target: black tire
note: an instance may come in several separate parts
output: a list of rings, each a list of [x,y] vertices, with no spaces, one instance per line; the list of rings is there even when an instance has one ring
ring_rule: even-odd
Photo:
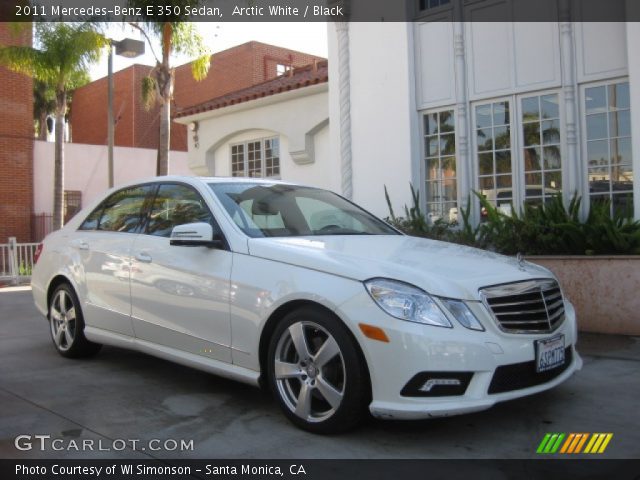
[[[94,355],[101,349],[102,345],[88,341],[84,334],[84,321],[80,303],[72,287],[65,283],[58,286],[51,296],[48,309],[48,316],[53,343],[59,354],[68,358],[80,358]]]
[[[310,432],[326,434],[343,432],[355,427],[365,415],[370,398],[369,378],[365,362],[353,338],[340,320],[329,313],[310,307],[303,307],[287,314],[277,326],[270,340],[268,352],[268,378],[270,388],[287,418],[299,427]],[[304,339],[303,347],[299,342],[300,337]],[[305,348],[307,354],[299,355]]]

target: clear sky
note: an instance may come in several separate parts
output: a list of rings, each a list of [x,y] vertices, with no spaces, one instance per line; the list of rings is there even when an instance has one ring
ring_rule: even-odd
[[[288,48],[323,57],[327,57],[327,24],[322,22],[287,22],[283,23],[267,22],[254,22],[246,23],[234,22],[212,23],[199,22],[197,25],[208,46],[213,53],[253,40]],[[154,65],[156,61],[147,48],[147,52],[144,56],[132,59],[114,56],[114,70],[116,71],[135,63]],[[129,27],[124,27],[120,24],[113,24],[107,32],[108,37],[118,40],[126,37],[133,38],[141,38],[139,33]],[[91,71],[91,78],[96,79],[107,75],[107,59],[105,55],[100,63],[94,65]],[[189,58],[174,58],[174,66],[187,62]]]

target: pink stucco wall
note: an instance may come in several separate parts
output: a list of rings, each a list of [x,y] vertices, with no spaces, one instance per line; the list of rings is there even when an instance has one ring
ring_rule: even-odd
[[[565,295],[576,308],[579,329],[583,331],[613,334],[640,335],[640,256],[569,256],[565,257],[547,256],[526,258],[532,262],[547,267],[558,277]]]
[[[87,205],[108,188],[107,160],[108,156],[107,147],[103,145],[93,145],[65,143],[64,190],[82,191],[82,205]],[[54,142],[34,141],[34,213],[51,213],[53,209],[53,188]],[[131,181],[154,176],[156,171],[157,150],[125,147],[114,147],[114,176],[115,186]],[[193,175],[188,166],[187,153],[171,151],[170,156],[169,173],[173,175]]]

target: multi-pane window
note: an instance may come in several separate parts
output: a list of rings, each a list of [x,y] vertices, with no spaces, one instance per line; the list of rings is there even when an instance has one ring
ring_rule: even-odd
[[[279,161],[279,140],[276,138],[273,138],[264,140],[265,156],[265,177],[271,177],[277,176],[280,174]]]
[[[439,7],[441,6],[450,4],[450,0],[419,0],[419,9],[421,10],[425,10]]]
[[[618,211],[629,216],[633,215],[633,202],[632,198],[633,182],[629,86],[627,81],[613,84],[585,88],[586,142],[589,189],[591,203],[606,201],[611,201],[612,212]]]
[[[231,145],[231,174],[235,177],[272,177],[280,175],[279,149],[279,139],[276,137],[265,139],[252,141]]]
[[[454,110],[447,110],[424,115],[425,167],[427,210],[429,217],[434,220],[441,219],[448,221],[457,221],[457,182]]]
[[[260,141],[256,141],[247,143],[247,153],[248,167],[247,172],[249,177],[262,177],[262,145]]]
[[[508,100],[475,106],[475,127],[478,167],[478,184],[480,193],[498,207],[508,208],[513,199],[512,178],[511,133],[510,104]]]
[[[245,145],[243,144],[231,145],[231,158],[232,176],[237,176],[242,177],[246,176],[245,169],[245,157],[244,153],[245,149]]]
[[[549,94],[521,98],[522,140],[523,165],[525,184],[524,198],[526,202],[536,204],[541,203],[562,191],[562,175],[561,168],[562,164],[560,138],[560,118],[558,94]]]

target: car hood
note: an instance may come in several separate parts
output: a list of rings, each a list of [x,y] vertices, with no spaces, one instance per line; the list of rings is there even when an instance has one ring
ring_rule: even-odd
[[[445,242],[398,235],[355,235],[351,236],[329,236],[266,238],[253,238],[249,240],[250,255],[328,273],[361,281],[376,277],[395,279],[415,285],[434,295],[467,300],[478,300],[480,287],[536,278],[554,278],[546,268],[526,262],[519,263],[517,259],[478,249]]]

